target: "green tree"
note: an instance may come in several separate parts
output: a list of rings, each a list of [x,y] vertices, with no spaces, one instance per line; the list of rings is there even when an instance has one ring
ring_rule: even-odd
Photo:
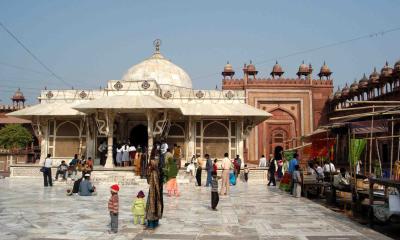
[[[8,124],[0,130],[0,146],[2,146],[6,148],[7,149],[22,148],[26,146],[27,144],[31,143],[33,139],[31,134],[26,128],[19,124]]]

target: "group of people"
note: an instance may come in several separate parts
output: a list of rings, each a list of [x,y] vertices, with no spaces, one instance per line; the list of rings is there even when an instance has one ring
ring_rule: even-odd
[[[68,164],[63,160],[57,168],[56,174],[54,180],[57,181],[59,176],[61,175],[64,182],[67,178],[76,179],[79,171],[81,172],[83,177],[87,174],[91,173],[93,169],[93,161],[91,157],[86,158],[83,155],[80,160],[78,157],[78,154],[75,154],[73,159]],[[51,158],[51,154],[47,154],[47,156],[41,169],[42,174],[43,172],[44,184],[45,187],[52,186],[53,182],[51,168],[53,164],[53,159]]]
[[[112,149],[113,157],[113,162],[115,166],[123,167],[132,166],[136,166],[139,170],[141,164],[142,154],[146,152],[146,148],[139,145],[135,146],[128,141],[124,143],[118,143],[114,144]],[[108,149],[107,143],[104,141],[99,145],[98,150],[100,157],[100,165],[105,166],[107,155],[107,147]]]
[[[227,160],[224,167],[224,159],[221,165],[222,170],[225,168],[229,169],[229,173],[228,177],[229,185],[236,185],[237,178],[240,176],[242,161],[238,154],[235,159]],[[197,186],[202,186],[202,182],[201,177],[203,169],[203,162],[199,155],[193,155],[190,161],[186,163],[186,170],[187,174],[193,175],[196,179]],[[211,185],[212,177],[213,173],[217,173],[218,167],[218,159],[212,160],[209,154],[205,154],[204,157],[205,161],[206,161],[204,170],[207,172],[207,177],[205,186],[207,187]],[[248,180],[248,176],[249,170],[247,166],[248,165],[244,165],[244,173],[243,178],[246,183]],[[224,154],[227,155],[227,153]]]
[[[163,189],[165,183],[168,197],[177,197],[180,195],[176,178],[180,167],[181,152],[179,146],[175,145],[172,151],[164,140],[160,142],[156,142],[153,147],[145,170],[148,186],[148,192],[146,201],[144,192],[140,191],[133,202],[131,208],[135,224],[145,224],[147,228],[154,229],[159,225],[159,221],[162,217],[164,208]],[[209,154],[205,154],[205,169],[207,173],[207,178],[205,186],[211,187],[211,209],[216,210],[219,200],[219,195],[228,195],[230,186],[236,184],[236,180],[240,174],[242,162],[241,158],[237,155],[235,159],[230,160],[226,152],[220,166],[222,171],[221,178],[217,173],[219,168],[217,159],[212,160]],[[96,188],[91,181],[91,173],[93,169],[93,162],[90,156],[87,160],[83,155],[80,160],[76,153],[73,159],[68,164],[63,160],[57,168],[56,179],[61,175],[63,179],[70,177],[74,180],[73,188],[67,190],[67,195],[93,196],[97,194]],[[118,193],[120,189],[119,185],[113,184],[110,189],[111,196],[108,202],[108,208],[110,216],[110,233],[116,233],[118,229],[119,199]],[[52,186],[51,171],[52,161],[50,153],[45,160],[43,168],[43,173],[45,186]],[[200,158],[194,157],[190,163],[195,166],[193,173],[196,172],[196,180],[198,186],[202,186],[201,179],[201,172],[203,169],[203,163]],[[122,149],[122,159],[124,159],[124,153],[130,149],[127,145],[123,145],[120,149]],[[245,164],[244,173],[244,178],[247,182],[249,170]],[[218,179],[222,179],[221,190],[218,189]],[[103,151],[103,147],[99,146],[99,151]],[[78,178],[78,172],[82,174]]]
[[[280,181],[286,178],[290,179],[290,190],[294,197],[301,197],[302,176],[301,178],[300,164],[298,158],[299,156],[297,152],[294,153],[292,158],[288,162],[288,160],[284,158],[283,152],[279,152],[274,155],[270,155],[270,159],[268,161],[263,154],[260,160],[259,167],[263,167],[268,168],[268,186],[276,186],[276,176]],[[336,171],[334,164],[330,161],[326,160],[323,166],[319,165],[318,161],[310,161],[308,164],[307,169],[304,170],[305,174],[314,175],[317,181],[324,181],[326,176],[333,176]],[[349,175],[344,168],[340,168],[340,174],[337,175],[334,185],[336,184],[338,188],[348,188],[349,184]]]
[[[204,154],[205,164],[205,169],[207,173],[207,177],[205,187],[211,186],[211,209],[216,210],[219,200],[219,195],[228,195],[230,186],[236,185],[236,179],[240,176],[240,172],[242,161],[238,154],[233,160],[229,159],[228,153],[225,153],[220,167],[222,171],[220,178],[218,175],[218,159],[212,160],[209,154]],[[187,166],[186,172],[193,175],[195,174],[197,186],[202,186],[201,177],[202,172],[203,168],[203,163],[199,156],[200,155],[193,155],[192,159],[186,164]],[[244,165],[244,182],[245,180],[247,183],[249,170],[247,166],[248,165]],[[221,188],[218,192],[218,180],[221,179]]]

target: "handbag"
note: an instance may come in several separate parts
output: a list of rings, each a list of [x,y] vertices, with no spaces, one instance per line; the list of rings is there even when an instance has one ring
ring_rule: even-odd
[[[45,167],[41,167],[40,170],[40,172],[45,172]]]

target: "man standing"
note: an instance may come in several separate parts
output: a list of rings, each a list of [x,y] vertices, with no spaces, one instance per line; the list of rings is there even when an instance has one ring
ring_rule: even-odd
[[[213,164],[211,159],[209,155],[210,154],[205,154],[206,162],[206,166],[207,176],[206,185],[205,185],[206,187],[210,186],[210,185],[212,181]]]
[[[271,158],[270,160],[268,172],[269,174],[269,181],[267,185],[270,186],[272,182],[273,187],[274,186],[276,186],[275,175],[275,173],[277,169],[277,163],[275,159],[276,158]]]
[[[292,177],[291,185],[290,186],[290,190],[293,195],[294,187],[293,174],[296,169],[296,164],[298,167],[298,162],[297,157],[298,159],[298,154],[296,153],[293,154],[293,159],[290,160],[288,170],[290,174]]]
[[[259,167],[261,168],[265,168],[267,165],[267,160],[264,155],[262,155],[259,161]]]
[[[297,161],[298,155],[299,154],[295,153],[293,155],[293,159],[290,160],[288,170],[291,175],[292,175],[295,170],[295,166],[298,165],[298,159]]]
[[[100,154],[100,165],[104,166],[106,162],[107,147],[107,143],[104,141],[103,141],[98,148],[98,150]]]
[[[51,171],[52,163],[51,154],[47,154],[47,156],[44,162],[43,170],[44,184],[45,187],[51,186],[52,188],[52,175]]]
[[[225,195],[229,194],[229,176],[231,164],[231,162],[228,157],[229,156],[228,153],[224,153],[224,158],[222,162],[222,182],[220,195]]]

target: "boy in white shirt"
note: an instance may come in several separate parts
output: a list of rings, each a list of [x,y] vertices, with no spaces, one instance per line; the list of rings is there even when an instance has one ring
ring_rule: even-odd
[[[44,180],[44,186],[47,187],[49,186],[52,187],[52,175],[51,171],[52,163],[51,154],[47,154],[47,156],[44,162],[44,165],[42,169]]]

